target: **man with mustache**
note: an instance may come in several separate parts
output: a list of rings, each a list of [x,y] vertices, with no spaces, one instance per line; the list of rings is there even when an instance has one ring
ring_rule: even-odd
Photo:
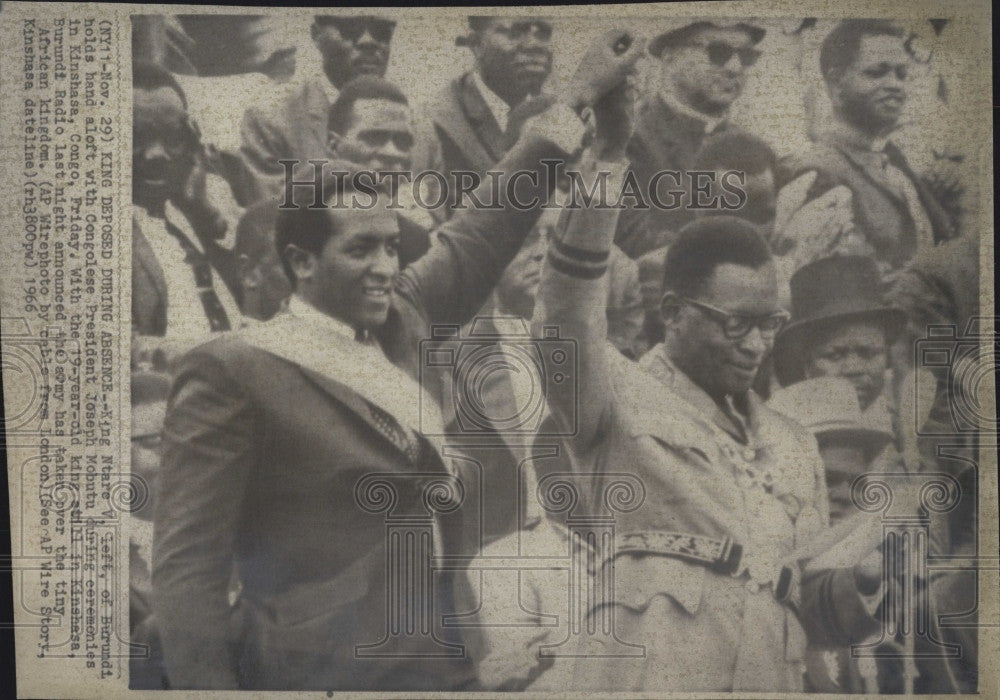
[[[955,235],[954,226],[943,209],[890,137],[899,126],[908,95],[912,58],[906,47],[904,32],[887,20],[849,20],[839,23],[823,41],[820,51],[820,68],[832,106],[832,120],[818,129],[813,147],[803,154],[789,159],[788,168],[794,178],[815,177],[802,205],[841,185],[850,190],[853,226],[864,236],[884,272],[901,269],[920,249],[928,248]],[[779,208],[788,208],[783,197],[779,194]],[[787,228],[788,236],[794,236],[794,228]],[[782,247],[782,241],[772,242],[777,247]]]
[[[654,186],[659,202],[672,209],[659,208],[649,201],[650,209],[630,208],[622,212],[614,242],[632,258],[671,243],[683,225],[693,219],[697,210],[687,208],[692,204],[690,183],[684,172],[693,169],[695,156],[708,136],[736,129],[729,121],[730,108],[741,96],[751,67],[761,55],[756,46],[764,37],[765,29],[750,23],[724,24],[714,20],[691,21],[684,19],[655,37],[649,44],[649,54],[659,62],[660,75],[656,91],[639,104],[635,131],[626,154],[645,198],[648,189]],[[660,171],[681,171],[681,177],[657,176]]]
[[[432,170],[443,173],[452,187],[451,172],[468,171],[481,177],[501,158],[516,140],[521,121],[512,111],[528,99],[540,97],[551,102],[551,96],[542,95],[543,86],[551,71],[552,63],[551,39],[553,30],[551,22],[547,19],[470,16],[468,20],[470,33],[458,39],[458,43],[472,49],[475,69],[453,80],[433,103],[434,108],[422,122],[418,148],[414,158],[415,171]],[[458,194],[450,190],[446,194],[451,206]],[[448,207],[440,209],[440,216],[445,218],[452,215]]]
[[[241,158],[246,172],[241,182],[234,185],[244,206],[281,191],[285,170],[278,160],[297,159],[303,163],[295,169],[296,179],[310,179],[313,167],[305,161],[324,158],[327,154],[327,121],[330,108],[342,88],[353,79],[362,75],[385,76],[390,53],[390,45],[396,24],[394,20],[370,16],[340,16],[316,15],[311,28],[312,39],[322,58],[322,75],[303,76],[291,82],[287,90],[266,102],[247,110],[243,120]]]
[[[765,242],[750,223],[734,217],[707,217],[691,223],[666,253],[661,311],[666,329],[664,340],[635,364],[607,349],[603,307],[616,210],[576,211],[550,245],[535,314],[536,325],[559,323],[561,333],[578,341],[578,393],[573,402],[549,401],[552,414],[567,428],[575,419],[576,435],[566,440],[569,460],[593,516],[615,516],[615,549],[604,543],[597,552],[597,580],[614,575],[614,585],[588,603],[589,623],[614,629],[614,635],[580,634],[582,646],[572,677],[576,687],[597,690],[717,692],[748,691],[791,692],[801,689],[806,638],[840,644],[862,639],[878,626],[862,593],[877,594],[878,575],[866,567],[806,571],[793,552],[812,541],[829,524],[827,493],[815,440],[802,426],[766,407],[750,387],[788,314],[779,309],[777,272]],[[643,484],[643,499],[614,510],[610,492],[617,480],[631,476]],[[627,653],[621,645],[642,645],[642,653]]]

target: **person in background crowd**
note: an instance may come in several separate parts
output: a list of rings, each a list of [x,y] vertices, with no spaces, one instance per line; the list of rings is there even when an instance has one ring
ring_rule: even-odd
[[[981,394],[990,391],[989,383],[980,381],[992,364],[981,355],[979,334],[985,333],[980,320],[980,238],[968,234],[920,252],[898,276],[888,294],[888,299],[905,312],[906,326],[902,341],[894,345],[895,364],[901,376],[928,373],[933,376],[925,396],[919,397],[930,404],[916,407],[925,416],[915,436],[911,427],[909,435],[923,471],[948,473],[959,481],[960,501],[949,513],[933,518],[929,549],[934,556],[977,556],[980,482],[973,456],[979,448],[979,434],[968,421],[981,416],[985,429],[996,426],[996,415],[985,415],[992,403]],[[972,570],[948,571],[931,580],[931,593],[939,612],[961,615],[965,626],[935,626],[936,639],[959,646],[960,654],[954,659],[917,659],[920,675],[916,686],[923,692],[975,692],[977,687],[978,633],[976,627],[978,600],[978,577],[985,574]],[[914,348],[921,339],[929,351],[919,354],[914,365]],[[928,362],[932,350],[940,357],[950,358],[950,362]],[[900,416],[900,424],[907,426],[909,416]]]
[[[693,160],[692,170],[715,173],[714,185],[710,189],[710,196],[724,198],[734,203],[738,202],[732,192],[733,187],[741,189],[747,199],[737,210],[728,210],[720,207],[695,211],[696,218],[715,214],[734,215],[754,223],[765,237],[769,235],[774,216],[776,195],[775,180],[777,157],[771,148],[762,140],[743,131],[729,129],[708,137]],[[669,246],[663,246],[643,254],[637,260],[644,307],[644,321],[640,355],[647,349],[660,342],[663,336],[663,325],[659,310],[659,304],[662,297],[662,269]],[[736,180],[733,175],[725,175],[734,172],[740,174],[741,180]]]
[[[905,318],[901,310],[886,303],[880,290],[879,273],[874,259],[861,256],[836,256],[819,260],[799,269],[791,279],[791,320],[775,340],[773,358],[775,374],[782,387],[809,378],[838,376],[849,380],[856,389],[859,405],[869,423],[891,431],[893,403],[888,381],[890,347],[903,328]]]
[[[734,129],[728,118],[730,108],[742,94],[749,69],[758,59],[760,52],[755,48],[765,35],[763,28],[744,22],[729,25],[706,21],[685,21],[654,38],[649,45],[649,53],[660,63],[659,89],[639,104],[635,131],[627,155],[640,187],[645,191],[656,174],[662,171],[681,171],[680,182],[669,176],[662,176],[655,185],[661,202],[670,204],[673,198],[670,192],[691,191],[685,172],[692,169],[696,155],[709,135]],[[671,210],[652,207],[648,210],[626,209],[620,218],[615,243],[632,258],[669,243],[685,223],[694,218],[695,210],[688,209],[690,197],[677,197],[680,206]]]
[[[878,426],[868,423],[860,411],[854,386],[847,380],[838,376],[804,380],[775,392],[768,402],[768,406],[808,428],[816,438],[823,463],[829,498],[831,526],[836,526],[862,513],[852,498],[852,484],[856,478],[886,466],[877,459],[895,438],[887,426]],[[806,659],[806,692],[855,693],[879,693],[877,660],[873,658],[852,658],[850,647],[825,648],[810,646]]]
[[[817,140],[808,152],[791,156],[784,166],[792,178],[808,183],[808,187],[796,186],[794,180],[779,196],[779,208],[790,212],[840,186],[849,190],[850,225],[864,236],[883,273],[900,269],[919,251],[956,235],[952,223],[920,177],[913,170],[899,148],[890,139],[897,128],[908,96],[910,71],[913,61],[906,47],[904,32],[887,20],[846,20],[837,25],[823,41],[820,51],[820,68],[832,106],[832,121],[817,127]],[[801,228],[777,226],[790,245]],[[781,240],[773,244],[781,248]]]
[[[167,687],[160,639],[151,598],[150,563],[152,559],[153,517],[157,495],[163,424],[170,387],[170,375],[158,372],[141,371],[131,373],[131,471],[138,495],[130,523],[130,627],[132,644],[146,645],[144,655],[130,657],[130,687],[134,689],[163,689]]]
[[[447,176],[454,171],[470,171],[482,177],[504,154],[516,140],[523,119],[515,109],[529,99],[537,98],[551,103],[552,96],[541,93],[552,68],[552,23],[540,18],[492,17],[470,16],[468,20],[470,32],[457,42],[472,49],[475,69],[453,80],[433,103],[433,108],[421,121],[417,150],[414,156],[414,171],[434,170]],[[458,193],[442,192],[451,203]],[[440,209],[439,216],[450,216],[450,207]]]
[[[347,168],[372,171],[376,175],[386,171],[410,173],[414,143],[413,121],[407,98],[397,86],[383,78],[372,76],[361,76],[347,84],[331,107],[328,122],[329,152]],[[429,233],[436,220],[424,209],[418,208],[413,196],[413,180],[401,180],[396,192],[402,207],[400,219],[400,265],[404,267],[424,254],[430,245]],[[433,201],[428,194],[423,201],[427,205]]]
[[[575,415],[578,437],[565,440],[574,473],[617,472],[623,465],[645,485],[642,507],[614,513],[618,533],[636,533],[630,550],[604,553],[604,565],[615,567],[614,599],[592,603],[588,614],[607,616],[611,605],[617,640],[646,647],[641,657],[581,658],[572,675],[581,688],[703,692],[800,690],[807,633],[813,641],[843,644],[862,639],[877,627],[866,596],[877,594],[879,576],[869,566],[805,571],[791,554],[821,533],[828,525],[827,494],[814,438],[801,426],[765,406],[749,388],[787,316],[778,306],[776,270],[766,244],[750,223],[734,217],[708,217],[691,224],[669,250],[664,267],[665,293],[661,306],[666,328],[665,340],[635,364],[607,350],[602,305],[606,292],[606,256],[613,238],[616,210],[588,209],[578,213],[552,241],[542,277],[535,323],[556,324],[578,343],[580,375],[575,406],[550,401],[553,416],[564,422]],[[587,501],[600,514],[603,499],[596,493]]]
[[[237,261],[243,315],[248,319],[266,321],[285,308],[291,292],[289,281],[283,269],[276,245],[276,225],[279,211],[272,200],[264,200],[250,207],[241,218],[236,230],[236,240],[233,252]]]
[[[327,156],[329,110],[343,86],[360,75],[385,76],[390,53],[390,45],[396,24],[394,20],[369,16],[344,17],[316,15],[311,28],[312,39],[322,58],[323,75],[304,77],[291,83],[287,91],[279,92],[278,96],[248,110],[243,118],[241,154],[248,174],[239,200],[245,206],[281,191],[285,170],[278,160],[295,159],[302,162],[295,170],[296,179],[310,179],[313,167],[305,161],[323,158]]]
[[[421,360],[418,346],[432,324],[465,323],[483,303],[539,216],[539,208],[517,207],[502,193],[499,209],[467,209],[442,226],[430,251],[403,271],[398,271],[396,214],[383,195],[372,208],[295,208],[281,212],[276,240],[294,292],[287,310],[266,323],[217,338],[195,349],[180,361],[164,428],[165,445],[155,522],[153,564],[154,608],[160,621],[169,678],[173,688],[437,690],[468,688],[474,681],[474,660],[466,655],[434,656],[457,631],[440,627],[441,616],[454,611],[452,577],[440,577],[415,605],[431,605],[421,610],[389,606],[385,567],[389,552],[384,513],[364,509],[355,489],[360,479],[376,474],[398,477],[398,513],[422,513],[425,482],[406,478],[425,471],[446,480],[452,472],[437,439],[443,426],[437,406],[417,381]],[[545,158],[568,158],[581,151],[587,131],[574,109],[597,104],[630,74],[642,48],[614,51],[629,35],[611,31],[586,52],[559,103],[535,119],[498,167],[507,172],[530,171],[543,176]],[[245,620],[237,653],[232,655],[227,583],[235,563],[243,588],[238,612]],[[431,613],[435,637],[389,633],[404,621],[386,615],[414,615]],[[454,519],[441,515],[439,535],[422,542],[421,555],[443,554]],[[546,200],[545,189],[523,178],[516,201]],[[350,197],[350,179],[331,177],[327,201]],[[357,652],[358,645],[377,646],[384,654],[374,661]],[[597,135],[618,125],[598,120]]]
[[[137,353],[157,343],[147,342],[151,335],[188,348],[208,334],[238,327],[240,319],[234,257],[219,243],[230,226],[205,197],[203,155],[196,127],[188,115],[185,95],[171,75],[159,66],[139,63],[133,69],[133,102],[132,331]]]

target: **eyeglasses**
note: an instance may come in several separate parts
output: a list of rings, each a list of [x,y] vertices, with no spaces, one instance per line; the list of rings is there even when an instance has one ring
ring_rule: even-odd
[[[742,66],[749,67],[755,64],[761,55],[761,51],[750,47],[742,48],[737,48],[725,42],[714,41],[706,43],[693,42],[688,45],[697,46],[704,48],[711,63],[720,67],[725,66],[731,59],[733,55],[737,55]]]
[[[376,129],[364,130],[358,134],[358,140],[373,148],[385,148],[390,141],[398,151],[408,152],[412,149],[414,141],[413,135],[410,132]]]
[[[318,16],[314,19],[317,25],[336,28],[345,40],[355,42],[367,31],[374,40],[380,43],[389,43],[392,38],[396,23],[390,20],[366,17],[340,17]]]
[[[784,311],[779,311],[772,314],[761,316],[748,316],[733,314],[715,307],[683,296],[678,296],[682,301],[706,313],[722,327],[725,337],[730,340],[739,340],[747,336],[754,327],[759,329],[764,338],[773,338],[789,319],[789,314]]]
[[[516,21],[508,25],[500,24],[496,27],[498,31],[515,41],[519,41],[533,35],[537,40],[545,42],[550,41],[552,34],[552,26],[548,22],[540,21]]]

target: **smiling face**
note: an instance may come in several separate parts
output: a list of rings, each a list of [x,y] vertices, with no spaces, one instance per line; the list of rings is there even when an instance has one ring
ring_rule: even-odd
[[[487,27],[478,33],[478,42],[473,48],[477,67],[486,85],[497,94],[513,106],[522,101],[526,96],[538,94],[551,71],[552,65],[551,34],[553,30],[549,21],[509,18],[491,18]]]
[[[723,113],[740,97],[745,86],[747,69],[739,52],[753,52],[753,42],[745,31],[735,28],[710,27],[698,32],[683,44],[667,48],[661,56],[661,68],[664,87],[685,104],[705,114],[714,115]],[[720,64],[725,54],[730,55]]]
[[[397,170],[409,170],[412,161],[411,154],[414,142],[410,111],[406,105],[385,99],[357,99],[351,109],[350,125],[339,138],[335,137],[334,151],[337,156],[375,172]]]
[[[505,271],[497,287],[497,294],[505,312],[513,313],[525,319],[531,319],[533,312],[544,258],[547,244],[544,235],[536,227]]]
[[[904,46],[902,38],[888,35],[862,36],[854,61],[830,86],[831,99],[838,115],[870,135],[877,136],[888,134],[898,122],[907,98],[907,89],[911,59]]]
[[[370,210],[356,209],[327,209],[326,213],[334,231],[318,254],[289,246],[286,256],[297,279],[296,291],[317,309],[358,329],[374,330],[385,323],[392,298],[392,281],[399,268],[398,255],[399,229],[395,213],[380,202]]]
[[[698,308],[689,304],[680,304],[666,321],[669,357],[691,380],[718,402],[723,401],[726,395],[739,395],[750,388],[760,366],[771,350],[774,339],[762,334],[759,328],[754,327],[742,338],[734,340],[727,338],[719,322]],[[767,263],[756,269],[724,262],[716,267],[695,299],[732,314],[762,317],[779,312],[776,269],[772,263]]]
[[[135,88],[134,95],[132,165],[133,169],[133,202],[153,210],[160,209],[167,200],[178,195],[193,167],[196,139],[180,96],[177,92],[169,87],[160,87],[152,90]]]

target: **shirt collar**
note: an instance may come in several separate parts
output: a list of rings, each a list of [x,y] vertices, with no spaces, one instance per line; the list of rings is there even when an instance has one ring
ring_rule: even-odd
[[[702,113],[690,106],[685,104],[676,98],[671,92],[665,90],[661,92],[661,97],[666,105],[676,112],[694,119],[704,124],[705,134],[707,135],[712,133],[723,123],[728,119],[728,112],[719,117],[715,117]]]
[[[319,329],[339,334],[355,340],[356,336],[355,330],[348,324],[319,310],[297,294],[293,294],[288,301],[287,310],[295,317],[305,321]]]
[[[472,80],[497,122],[502,132],[507,130],[510,108],[508,104],[486,85],[478,71],[472,72]]]

